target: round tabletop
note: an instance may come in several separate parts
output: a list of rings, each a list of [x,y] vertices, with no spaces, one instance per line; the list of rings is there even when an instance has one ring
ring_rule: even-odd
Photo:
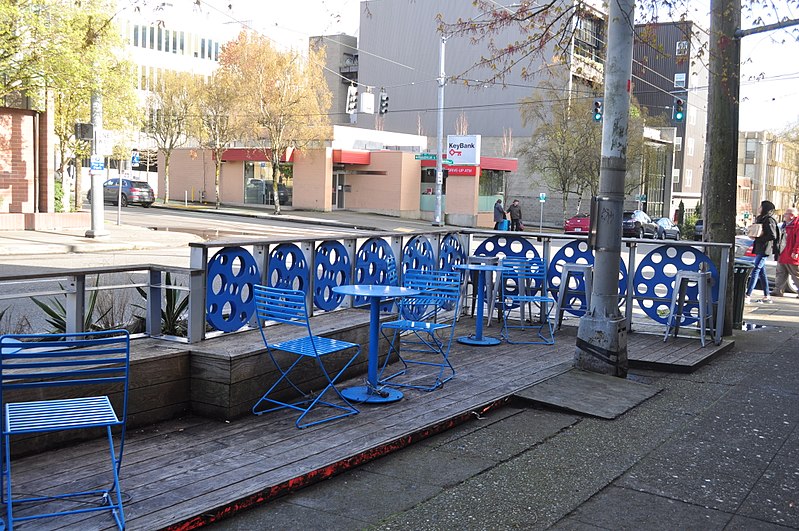
[[[454,266],[456,269],[474,271],[497,271],[507,270],[511,269],[503,265],[485,264],[459,264]]]
[[[412,296],[420,294],[420,290],[398,286],[386,285],[348,285],[336,286],[332,288],[333,292],[338,294],[365,297],[395,297]]]

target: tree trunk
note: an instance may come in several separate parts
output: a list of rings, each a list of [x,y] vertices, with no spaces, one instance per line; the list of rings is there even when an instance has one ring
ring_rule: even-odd
[[[221,152],[217,154],[215,162],[215,192],[216,200],[215,205],[218,210],[221,204],[220,195],[220,189],[221,167],[222,163],[221,156]]]
[[[277,156],[274,154],[278,151],[273,149],[272,164],[272,183],[273,191],[274,209],[274,213],[278,215],[281,213],[280,207],[281,207],[279,199],[279,184],[280,178],[279,159],[279,155]]]
[[[735,30],[740,27],[741,0],[711,0],[711,11],[709,53],[709,75],[707,145],[702,188],[702,218],[704,222],[704,241],[729,243],[734,242],[737,181],[740,54],[740,41],[734,37]],[[727,292],[719,295],[726,298],[723,335],[732,335],[733,298],[732,263],[730,259],[727,269]],[[707,253],[722,275],[721,258],[721,249],[711,248]]]
[[[168,204],[169,200],[169,163],[170,159],[171,151],[164,151],[165,156],[164,165],[164,204]]]

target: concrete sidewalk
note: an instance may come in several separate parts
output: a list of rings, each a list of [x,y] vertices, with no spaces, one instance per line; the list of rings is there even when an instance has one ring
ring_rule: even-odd
[[[736,348],[690,375],[632,370],[629,379],[663,388],[659,394],[611,422],[520,402],[329,480],[211,526],[220,530],[343,530],[366,529],[395,530],[504,530],[508,529],[629,530],[719,529],[764,530],[799,529],[799,333],[799,300],[787,299],[762,312],[750,307],[745,318],[753,330],[735,333]]]
[[[133,225],[117,225],[106,220],[104,227],[109,234],[101,237],[91,238],[84,236],[88,227],[77,229],[64,229],[44,231],[0,231],[0,256],[105,252],[185,246],[189,243],[203,241],[201,236],[185,232],[173,231],[160,231]],[[227,206],[217,209],[210,205],[191,204],[187,206],[175,203],[167,206],[155,204],[153,210],[165,209],[194,212],[206,212],[224,216],[237,216],[335,228],[403,232],[428,229],[432,226],[428,221],[346,211],[323,212],[286,210],[280,215],[275,215],[270,208]]]

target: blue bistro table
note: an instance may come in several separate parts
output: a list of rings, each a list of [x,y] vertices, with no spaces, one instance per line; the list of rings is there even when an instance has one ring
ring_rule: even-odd
[[[478,286],[477,311],[475,327],[475,333],[471,335],[457,338],[457,341],[463,344],[482,346],[491,346],[499,344],[502,341],[498,338],[483,335],[483,323],[485,296],[484,292],[486,275],[505,270],[506,268],[501,265],[477,264],[459,264],[454,267],[464,271],[474,271],[478,272]]]
[[[331,288],[333,292],[339,294],[360,297],[367,297],[370,301],[370,319],[367,385],[353,387],[342,390],[342,395],[349,400],[355,402],[378,403],[384,403],[397,401],[403,398],[403,394],[398,390],[385,387],[381,388],[377,379],[379,344],[380,310],[380,300],[387,298],[393,298],[418,295],[420,290],[396,286],[374,285],[344,285]]]

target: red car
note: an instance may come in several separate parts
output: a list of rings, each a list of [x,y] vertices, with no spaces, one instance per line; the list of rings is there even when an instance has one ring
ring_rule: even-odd
[[[588,233],[590,228],[590,216],[587,214],[578,214],[566,220],[564,224],[564,233],[571,234]]]

